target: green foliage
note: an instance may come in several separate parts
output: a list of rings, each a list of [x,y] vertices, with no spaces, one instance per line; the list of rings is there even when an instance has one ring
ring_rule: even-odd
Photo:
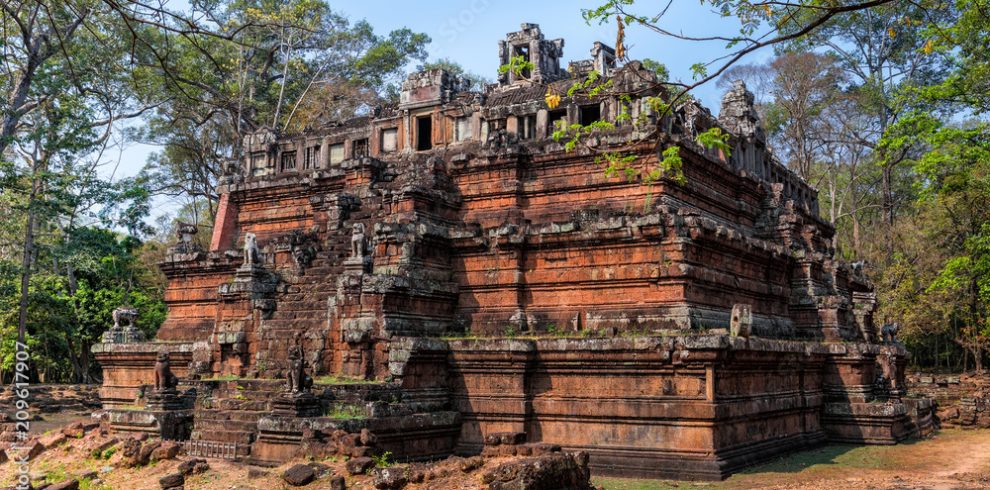
[[[314,379],[314,383],[320,385],[341,385],[364,384],[370,384],[381,383],[380,381],[372,380],[367,380],[360,378],[331,374],[329,375],[320,376]]]
[[[357,419],[364,419],[368,417],[363,407],[349,404],[334,404],[327,412],[325,416],[332,419],[344,420]]]
[[[591,98],[601,95],[606,91],[612,88],[613,80],[609,79],[603,82],[601,80],[601,74],[592,69],[586,76],[584,80],[573,83],[566,93],[567,97],[573,97],[577,95],[581,95],[586,97]]]
[[[499,74],[511,73],[520,78],[526,78],[526,74],[531,73],[531,71],[535,69],[535,65],[525,57],[521,55],[510,57],[509,63],[499,66],[498,70]]]
[[[371,457],[375,464],[379,468],[387,468],[393,465],[391,460],[392,454],[389,450],[377,455],[372,455]]]
[[[162,292],[139,258],[142,248],[141,241],[100,228],[82,227],[70,230],[58,243],[39,242],[39,258],[30,281],[27,338],[31,347],[36,369],[49,381],[82,381],[95,373],[96,367],[84,361],[89,358],[89,348],[112,323],[112,311],[119,306],[132,306],[141,312],[135,325],[149,335],[153,335],[165,317],[165,306],[161,298]],[[0,260],[0,332],[15,333],[20,292],[20,267],[13,262]],[[4,335],[0,348],[0,371],[9,376],[13,367],[15,351],[13,341],[17,335]]]
[[[691,65],[690,69],[695,80],[703,79],[708,76],[708,69],[706,64],[700,63],[696,63]]]
[[[402,28],[380,35],[365,21],[352,22],[335,11],[324,0],[292,0],[280,3],[257,0],[226,0],[198,4],[202,14],[192,19],[167,17],[183,27],[190,23],[200,32],[217,32],[216,36],[157,29],[141,32],[134,55],[140,62],[136,69],[141,82],[137,92],[144,98],[167,98],[149,115],[147,125],[134,133],[135,138],[164,147],[148,161],[143,174],[154,192],[200,200],[208,211],[207,224],[212,222],[218,199],[215,189],[228,158],[240,157],[243,136],[265,126],[279,133],[299,133],[321,123],[346,119],[375,105],[397,98],[398,86],[408,62],[425,61],[429,36]]]
[[[680,148],[677,146],[670,146],[661,153],[662,158],[656,170],[658,174],[651,174],[651,177],[655,180],[662,176],[670,176],[676,182],[682,185],[686,184],[686,179],[683,173],[683,162],[680,156]]]
[[[643,58],[641,62],[644,68],[654,73],[656,75],[658,82],[665,82],[669,81],[670,75],[669,71],[665,64],[649,58]]]
[[[707,149],[716,149],[724,153],[726,157],[730,156],[731,148],[728,142],[731,136],[730,134],[725,132],[720,127],[712,127],[705,131],[698,134],[696,138],[696,141]]]
[[[98,459],[105,460],[110,460],[115,453],[117,452],[118,448],[116,447],[111,447],[98,454]]]

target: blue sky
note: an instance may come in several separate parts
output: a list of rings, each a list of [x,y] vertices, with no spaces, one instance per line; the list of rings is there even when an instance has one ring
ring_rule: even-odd
[[[363,0],[357,1],[331,2],[331,6],[352,20],[365,19],[380,33],[403,27],[428,34],[433,40],[428,49],[431,60],[446,58],[461,63],[468,71],[494,79],[498,68],[497,42],[509,32],[518,30],[521,22],[538,23],[547,39],[564,38],[564,67],[569,60],[588,58],[590,48],[595,40],[614,46],[616,33],[614,21],[602,26],[586,24],[581,15],[581,8],[593,8],[602,1],[554,1],[484,0],[412,2],[408,1]],[[726,54],[724,43],[705,44],[680,42],[634,26],[626,29],[626,46],[630,59],[651,58],[666,64],[673,79],[691,80],[690,65],[699,62],[708,62]],[[696,36],[717,34],[730,35],[738,31],[738,21],[733,18],[723,18],[695,0],[674,0],[665,18],[664,25]],[[130,176],[138,172],[155,146],[131,144],[121,152],[116,177]],[[712,83],[698,88],[694,95],[717,114],[722,90]],[[647,15],[656,14],[667,2],[638,2],[635,12]],[[175,209],[178,203],[162,199],[156,203],[155,216]],[[772,55],[769,49],[747,58],[743,62],[757,62]]]

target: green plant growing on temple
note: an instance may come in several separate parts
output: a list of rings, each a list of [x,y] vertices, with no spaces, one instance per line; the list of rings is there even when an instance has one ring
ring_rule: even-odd
[[[394,463],[390,459],[393,453],[389,451],[386,451],[378,455],[372,455],[371,457],[375,464],[379,468],[385,468],[389,467]]]
[[[335,404],[326,412],[326,417],[333,419],[343,420],[356,419],[364,419],[368,417],[363,407],[350,404]]]
[[[524,79],[527,73],[531,73],[535,68],[534,64],[523,56],[518,55],[510,58],[508,63],[500,66],[498,69],[499,74],[513,73],[515,75]]]

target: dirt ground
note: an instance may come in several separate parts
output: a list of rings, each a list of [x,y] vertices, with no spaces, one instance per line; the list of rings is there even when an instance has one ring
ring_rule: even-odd
[[[608,490],[715,489],[957,489],[990,489],[990,430],[944,430],[933,438],[894,446],[866,446],[830,445],[814,450],[802,452],[761,466],[751,468],[724,481],[703,483],[594,478],[594,483]],[[32,474],[55,481],[90,471],[99,472],[101,483],[85,481],[81,490],[157,490],[159,478],[173,471],[182,460],[161,461],[142,468],[118,468],[120,454],[103,459],[91,455],[92,448],[104,440],[94,432],[81,439],[73,440],[43,453],[32,465]],[[265,470],[267,474],[250,478],[247,467],[218,460],[210,460],[211,469],[205,473],[191,476],[186,483],[187,490],[277,490],[289,488],[278,476],[290,465]],[[480,471],[466,475],[454,470],[452,476],[407,489],[484,489],[479,479]],[[348,489],[371,489],[370,477],[347,477]],[[0,465],[0,487],[12,484],[13,465]],[[337,470],[337,474],[346,475],[343,461],[322,461]],[[320,480],[302,488],[312,490],[329,488],[328,480]]]

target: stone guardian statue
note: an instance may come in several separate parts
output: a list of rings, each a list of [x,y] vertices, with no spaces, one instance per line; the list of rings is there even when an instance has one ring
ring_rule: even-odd
[[[365,227],[363,223],[355,223],[352,230],[351,245],[351,254],[352,258],[361,258],[364,256],[365,246]]]
[[[244,266],[256,266],[260,261],[260,253],[257,244],[255,233],[246,233],[244,245]]]

